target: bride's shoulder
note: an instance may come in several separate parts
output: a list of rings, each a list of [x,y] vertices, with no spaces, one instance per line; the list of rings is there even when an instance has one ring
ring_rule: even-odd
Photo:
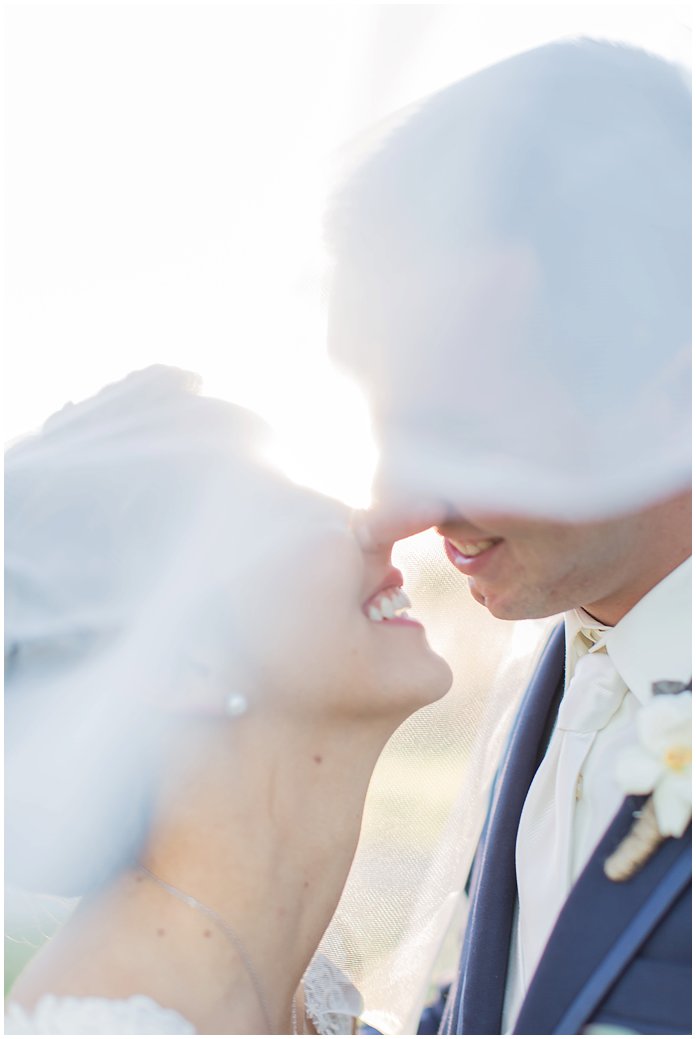
[[[195,1028],[179,1012],[163,1008],[148,996],[136,995],[123,999],[44,995],[30,1011],[11,999],[6,1006],[4,1033],[32,1035],[59,1034],[79,1035],[126,1034],[195,1034]]]

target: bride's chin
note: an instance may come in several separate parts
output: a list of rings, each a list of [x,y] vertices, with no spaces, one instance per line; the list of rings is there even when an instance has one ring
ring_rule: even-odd
[[[435,703],[442,699],[451,689],[453,681],[453,674],[450,667],[444,659],[431,651],[428,660],[419,667],[411,667],[407,673],[402,672],[398,678],[395,674],[389,684],[391,692],[390,698],[395,710],[406,717],[425,707]]]
[[[427,688],[423,689],[423,701],[422,706],[437,702],[443,698],[451,689],[453,682],[453,673],[448,663],[442,658],[434,654],[434,673],[432,681],[427,684]]]

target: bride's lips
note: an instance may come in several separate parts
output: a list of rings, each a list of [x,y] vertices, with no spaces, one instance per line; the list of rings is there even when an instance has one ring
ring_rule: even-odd
[[[445,551],[449,559],[460,572],[472,576],[482,571],[488,564],[503,540],[499,538],[488,538],[469,542],[456,544],[445,535],[443,535]]]
[[[404,579],[400,570],[391,565],[389,569],[384,575],[379,583],[370,594],[365,602],[369,602],[373,598],[383,591],[390,588],[399,588],[403,586]]]
[[[405,611],[411,604],[403,588],[403,577],[400,571],[392,567],[383,578],[381,582],[362,605],[362,611],[371,622],[382,624],[423,628],[420,623],[405,613],[398,614],[399,609]]]

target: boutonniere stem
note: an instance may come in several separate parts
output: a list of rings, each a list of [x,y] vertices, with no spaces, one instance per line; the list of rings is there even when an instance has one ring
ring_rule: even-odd
[[[603,870],[610,880],[619,882],[626,880],[642,867],[658,847],[667,838],[660,831],[655,810],[654,802],[651,796],[636,815],[636,821],[627,836],[612,855],[607,858]]]

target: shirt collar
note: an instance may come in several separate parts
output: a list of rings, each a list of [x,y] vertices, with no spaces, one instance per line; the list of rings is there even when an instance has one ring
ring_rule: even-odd
[[[687,682],[692,674],[691,651],[691,557],[668,575],[634,606],[606,636],[607,650],[615,666],[628,686],[644,706],[651,699],[653,683],[663,680]]]
[[[664,680],[687,682],[691,676],[691,557],[654,586],[614,627],[607,630],[604,642],[612,662],[628,687],[642,704],[646,704],[652,695],[652,683]],[[584,651],[578,648],[577,636],[584,625],[600,627],[584,610],[570,610],[565,615],[566,641],[566,683],[570,679],[579,656]]]
[[[566,651],[565,652],[565,689],[573,676],[578,659],[586,653],[589,645],[581,634],[582,628],[590,628],[605,634],[596,647],[604,645],[606,633],[610,630],[609,626],[600,623],[582,608],[578,607],[564,613]],[[590,652],[594,651],[593,648],[588,648]]]

